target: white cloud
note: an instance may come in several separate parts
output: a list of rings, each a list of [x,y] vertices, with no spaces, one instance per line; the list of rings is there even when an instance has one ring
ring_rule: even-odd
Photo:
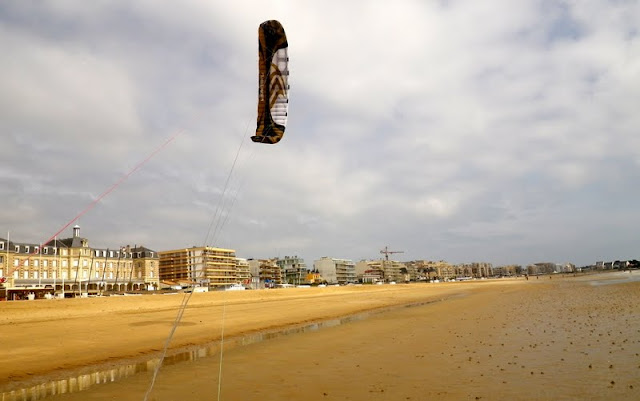
[[[580,244],[605,252],[598,259],[632,257],[633,250],[609,242],[610,254],[583,235],[598,223],[607,239],[636,235],[640,214],[626,199],[637,197],[640,113],[640,45],[637,27],[640,9],[636,2],[585,1],[405,2],[360,1],[350,2],[246,1],[221,4],[193,0],[176,5],[163,2],[45,2],[38,10],[22,3],[4,6],[0,19],[0,44],[8,56],[0,66],[0,128],[4,132],[0,155],[0,198],[6,200],[0,219],[27,242],[50,234],[174,135],[175,139],[82,219],[83,231],[92,235],[94,245],[116,246],[125,238],[160,250],[202,243],[217,209],[223,209],[217,241],[238,250],[239,256],[266,257],[281,252],[303,256],[309,265],[319,256],[372,257],[386,244],[405,249],[405,259],[428,258],[526,263],[550,257],[557,261],[591,262],[597,256]],[[240,141],[255,129],[257,24],[273,17],[282,21],[290,40],[291,96],[289,125],[282,143],[270,147]],[[549,227],[572,227],[559,233]],[[238,149],[238,160],[229,176]]]

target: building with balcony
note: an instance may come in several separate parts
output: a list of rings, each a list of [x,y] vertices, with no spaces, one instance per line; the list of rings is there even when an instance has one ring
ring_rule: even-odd
[[[211,288],[220,288],[236,284],[240,284],[244,277],[243,273],[238,267],[235,250],[205,246],[206,247],[185,248],[158,252],[159,258],[159,269],[160,281],[166,285],[195,286],[205,286]]]
[[[290,257],[286,256],[283,258],[276,258],[275,260],[277,265],[280,267],[283,274],[283,279],[285,283],[290,284],[295,284],[297,285],[306,282],[306,276],[308,272],[304,259],[297,256]]]
[[[314,269],[317,270],[325,281],[331,284],[342,284],[355,283],[356,279],[355,266],[353,261],[345,259],[339,259],[326,257],[322,257],[321,259],[314,261]]]
[[[277,264],[275,259],[249,259],[248,262],[250,269],[250,273],[252,277],[252,288],[271,288],[283,283],[283,273],[281,267]]]

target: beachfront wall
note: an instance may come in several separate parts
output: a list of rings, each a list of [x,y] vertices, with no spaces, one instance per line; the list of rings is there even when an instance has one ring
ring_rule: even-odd
[[[168,284],[191,285],[196,284],[211,287],[222,287],[240,283],[243,275],[239,273],[235,254],[235,250],[211,247],[194,247],[158,252],[160,281]]]
[[[47,289],[51,292],[72,291],[90,293],[96,293],[108,291],[124,291],[152,289],[158,285],[157,254],[146,247],[121,247],[114,250],[89,247],[89,240],[80,236],[80,227],[76,225],[73,229],[73,237],[64,239],[56,239],[43,244],[15,242],[0,238],[0,251],[3,255],[0,277],[7,277],[11,282],[8,287],[34,287]]]
[[[351,260],[343,259],[338,259],[326,257],[322,257],[321,259],[314,261],[314,269],[318,271],[323,278],[327,282],[331,284],[342,284],[355,283],[356,281],[355,265]]]

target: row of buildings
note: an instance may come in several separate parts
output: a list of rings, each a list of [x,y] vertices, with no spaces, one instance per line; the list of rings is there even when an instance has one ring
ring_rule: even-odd
[[[88,239],[80,236],[80,226],[74,226],[72,238],[55,239],[43,244],[15,242],[0,238],[0,288],[33,288],[73,295],[78,293],[95,294],[114,292],[144,291],[172,287],[202,286],[212,288],[219,288],[237,284],[250,288],[262,288],[286,285],[316,284],[321,283],[336,284],[416,281],[438,279],[474,278],[573,272],[578,269],[572,264],[537,263],[524,268],[516,265],[494,267],[489,263],[473,263],[453,265],[443,261],[429,261],[423,260],[402,262],[385,259],[354,262],[350,260],[324,257],[314,261],[312,270],[308,268],[303,259],[296,256],[291,257],[264,259],[244,259],[236,256],[235,250],[211,247],[196,247],[157,252],[143,246],[122,246],[114,249],[91,247]],[[623,262],[611,263],[600,262],[594,267],[603,269],[623,266]]]

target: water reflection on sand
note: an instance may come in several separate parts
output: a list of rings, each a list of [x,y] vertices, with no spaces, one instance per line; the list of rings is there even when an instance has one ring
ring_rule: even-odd
[[[111,383],[142,373],[154,371],[160,362],[160,358],[156,357],[149,360],[132,363],[127,363],[114,367],[106,368],[97,366],[93,372],[75,373],[66,378],[51,380],[41,383],[0,393],[0,401],[39,401],[51,396],[69,393],[76,393],[85,391],[97,385]],[[314,331],[364,319],[372,315],[399,308],[395,306],[360,313],[335,319],[326,320],[268,331],[246,334],[241,336],[225,339],[224,345],[225,349],[251,344],[290,335]],[[196,361],[200,359],[218,355],[220,350],[220,343],[216,342],[205,346],[174,353],[165,357],[162,364],[167,366],[182,363]],[[427,301],[399,307],[422,306],[436,301]],[[452,297],[458,297],[463,295],[458,293]]]

